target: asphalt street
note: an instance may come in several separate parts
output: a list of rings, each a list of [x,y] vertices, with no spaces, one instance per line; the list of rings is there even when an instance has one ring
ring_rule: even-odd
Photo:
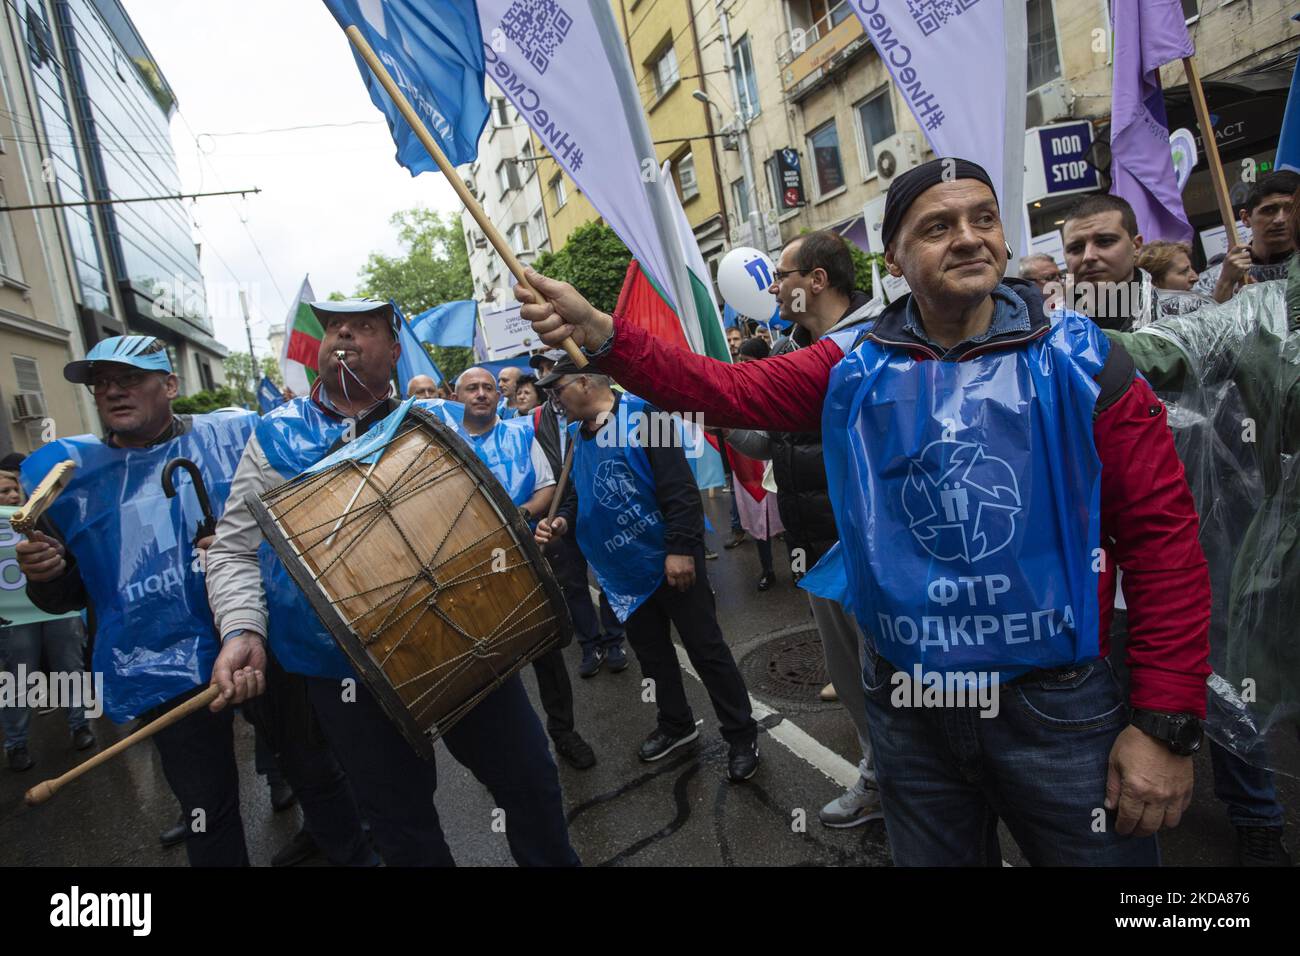
[[[847,831],[821,827],[816,812],[856,776],[857,742],[850,721],[838,705],[817,699],[825,676],[807,602],[783,570],[774,589],[758,593],[759,563],[752,542],[732,551],[722,550],[729,500],[721,494],[705,503],[715,530],[709,538],[720,559],[707,562],[724,634],[744,673],[762,726],[760,771],[750,782],[726,782],[726,749],[702,684],[688,676],[685,684],[701,730],[699,742],[649,766],[636,759],[636,747],[654,725],[654,705],[641,702],[639,667],[582,680],[576,676],[580,653],[576,643],[565,651],[574,685],[577,726],[598,754],[596,767],[581,772],[559,765],[572,840],[584,864],[632,866],[888,866],[889,854],[884,824],[877,820]],[[23,807],[24,789],[73,767],[85,755],[72,752],[61,713],[35,717],[31,750],[38,767],[22,774],[0,769],[0,865],[111,865],[184,866],[184,850],[161,848],[157,833],[175,821],[179,809],[165,784],[153,746],[142,745],[75,782],[43,807]],[[439,745],[437,803],[449,844],[460,864],[512,865],[504,834],[493,831],[491,795]],[[1166,866],[1233,865],[1236,839],[1222,805],[1214,798],[1208,756],[1196,757],[1196,797],[1181,826],[1161,837]],[[243,813],[252,864],[267,865],[274,852],[297,831],[299,809],[273,814],[265,781],[254,773],[252,727],[236,719]],[[1295,834],[1300,805],[1300,748],[1283,743],[1277,758],[1291,775],[1277,775],[1279,794],[1288,812],[1288,834]],[[93,724],[101,748],[120,738],[126,731],[101,718]],[[1012,866],[1025,863],[1006,831],[1002,833],[1003,856]],[[534,676],[528,667],[523,680],[540,712]],[[784,550],[776,544],[778,566]]]

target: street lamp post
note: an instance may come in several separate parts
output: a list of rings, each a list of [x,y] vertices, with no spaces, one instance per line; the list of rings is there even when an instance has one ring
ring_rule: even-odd
[[[715,6],[718,14],[723,51],[724,66],[730,78],[735,109],[735,123],[738,135],[743,182],[748,204],[750,208],[748,217],[752,244],[760,249],[765,245],[762,218],[759,209],[759,195],[755,186],[748,130],[749,118],[741,107],[740,87],[735,65],[728,17],[721,0],[715,0]]]

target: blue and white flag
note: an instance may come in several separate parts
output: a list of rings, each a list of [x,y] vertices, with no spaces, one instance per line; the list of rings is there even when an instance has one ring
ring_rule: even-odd
[[[257,390],[257,397],[260,414],[265,414],[284,402],[284,399],[280,388],[274,384],[269,377],[264,376]]]
[[[412,379],[419,375],[429,376],[437,385],[443,385],[445,378],[395,303],[391,303],[399,319],[400,325],[399,340],[401,351],[397,364],[396,372],[399,390],[405,394]]]
[[[1277,149],[1275,163],[1276,168],[1300,172],[1300,58],[1295,66],[1284,114]],[[1300,21],[1300,13],[1291,18]]]
[[[470,348],[474,345],[477,304],[474,300],[458,300],[440,304],[413,318],[410,322],[411,330],[420,342],[441,346]]]
[[[477,144],[490,111],[484,94],[484,59],[476,7],[472,0],[437,0],[437,4],[406,0],[323,0],[342,28],[356,25],[454,167],[476,159]],[[438,167],[359,54],[353,55],[374,103],[385,115],[398,150],[396,160],[414,175]]]
[[[1023,167],[1028,37],[1025,0],[909,0],[905,3],[886,0],[848,0],[937,156],[966,158],[983,166],[996,186],[1006,239],[1019,256],[1025,252],[1020,239],[1024,171]],[[972,72],[972,56],[978,56],[978,74]]]

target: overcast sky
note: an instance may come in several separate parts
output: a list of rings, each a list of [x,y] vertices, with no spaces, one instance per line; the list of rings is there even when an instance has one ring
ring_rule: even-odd
[[[282,323],[306,273],[320,298],[335,290],[353,293],[359,270],[372,250],[395,252],[400,248],[387,221],[393,212],[417,206],[459,212],[460,203],[439,172],[428,172],[414,178],[394,161],[395,148],[379,111],[371,104],[343,32],[319,0],[122,0],[177,97],[180,109],[171,127],[185,192],[261,187],[259,196],[200,199],[193,206],[216,338],[232,349],[248,348],[237,296],[238,282],[249,287],[255,344],[259,355],[266,354],[266,331]],[[361,121],[360,125],[234,136],[221,134]]]

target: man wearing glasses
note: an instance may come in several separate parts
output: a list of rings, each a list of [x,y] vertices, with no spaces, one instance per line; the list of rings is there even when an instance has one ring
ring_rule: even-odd
[[[103,439],[88,435],[56,440],[25,459],[21,479],[29,492],[56,463],[70,458],[78,465],[69,484],[47,512],[58,536],[37,532],[15,547],[31,601],[49,614],[87,609],[94,643],[93,670],[103,675],[105,713],[116,722],[153,719],[207,687],[220,646],[206,596],[204,553],[212,538],[195,536],[204,517],[189,476],[174,474],[175,498],[166,497],[160,480],[165,465],[177,457],[197,464],[217,516],[222,512],[238,462],[259,417],[231,410],[191,416],[175,416],[170,405],[180,387],[162,340],[136,334],[102,340],[83,359],[64,366],[66,380],[89,387],[105,430]],[[233,743],[232,710],[216,713],[202,709],[154,735],[163,771],[183,811],[188,858],[191,866],[232,866],[249,864],[239,807],[239,782]],[[338,846],[369,857],[354,802],[339,769],[327,752],[299,750],[279,753],[279,765],[313,819],[329,823],[315,834],[333,860],[347,862]]]

